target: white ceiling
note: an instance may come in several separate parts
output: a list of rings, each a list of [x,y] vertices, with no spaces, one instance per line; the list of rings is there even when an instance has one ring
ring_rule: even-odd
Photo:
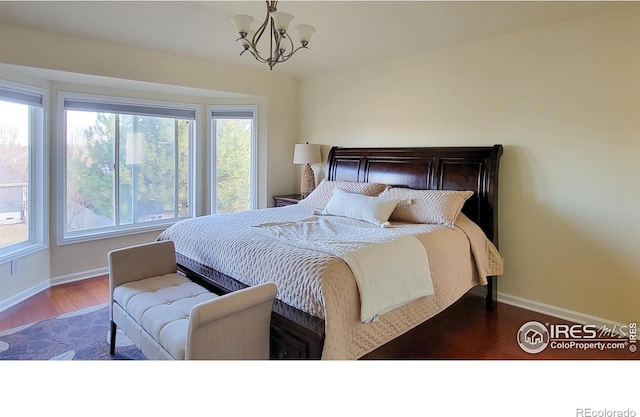
[[[302,76],[310,76],[454,45],[610,12],[640,6],[636,1],[539,2],[475,1],[280,1],[278,10],[295,14],[292,24],[309,23],[317,29],[309,45],[312,51],[299,51],[289,62],[277,65],[273,71]],[[78,37],[127,45],[177,55],[187,56],[214,62],[268,71],[266,64],[260,64],[247,54],[239,56],[240,47],[235,41],[235,30],[229,19],[234,14],[249,14],[255,17],[254,25],[264,19],[266,9],[264,1],[77,1],[66,2],[46,1],[0,1],[0,23]]]

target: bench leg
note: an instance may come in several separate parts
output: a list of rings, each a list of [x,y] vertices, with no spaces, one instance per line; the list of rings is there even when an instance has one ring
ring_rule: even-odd
[[[116,332],[117,328],[116,324],[112,321],[111,322],[110,341],[110,354],[114,356],[115,351],[116,337]]]

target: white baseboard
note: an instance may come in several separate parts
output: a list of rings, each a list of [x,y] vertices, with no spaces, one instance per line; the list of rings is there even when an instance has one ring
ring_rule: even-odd
[[[69,283],[83,280],[93,278],[104,275],[108,275],[109,271],[108,267],[96,269],[62,276],[51,278],[50,281],[51,286],[55,286]]]
[[[30,288],[29,288],[4,300],[0,301],[0,312],[1,312],[10,308],[49,288],[50,286],[50,281],[45,281],[35,286]]]
[[[498,302],[540,313],[579,324],[591,324],[599,326],[597,327],[606,326],[609,328],[620,328],[620,326],[628,326],[629,323],[619,323],[609,320],[554,306],[534,301],[511,295],[498,292]]]
[[[37,285],[21,292],[5,300],[0,301],[0,312],[4,311],[51,287],[97,277],[99,276],[108,274],[110,270],[106,267],[97,269],[52,278]]]

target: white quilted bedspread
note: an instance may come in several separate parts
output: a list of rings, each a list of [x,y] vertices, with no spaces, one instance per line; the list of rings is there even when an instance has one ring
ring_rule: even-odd
[[[435,295],[423,297],[383,314],[376,322],[363,323],[360,319],[360,301],[358,288],[352,272],[343,260],[335,256],[301,247],[294,247],[255,232],[251,226],[272,222],[298,221],[313,216],[313,208],[301,204],[236,213],[205,216],[184,220],[172,226],[159,236],[158,240],[173,240],[177,252],[251,286],[266,282],[274,282],[278,288],[278,300],[325,320],[325,340],[322,359],[356,359],[409,330],[445,309],[476,284],[486,283],[486,276],[502,275],[502,259],[495,248],[478,227],[461,214],[454,230],[443,226],[418,224],[392,223],[394,230],[414,235],[423,243],[428,254]]]

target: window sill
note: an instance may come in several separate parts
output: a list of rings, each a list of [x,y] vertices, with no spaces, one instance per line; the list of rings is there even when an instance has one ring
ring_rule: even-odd
[[[16,249],[2,251],[0,255],[0,265],[8,263],[13,260],[25,257],[44,250],[48,249],[48,245],[44,243],[36,243],[32,244],[25,244],[15,248]]]
[[[173,222],[156,224],[140,227],[135,227],[123,229],[106,231],[96,231],[92,233],[89,232],[80,234],[80,233],[70,236],[68,236],[58,240],[57,244],[61,246],[87,242],[91,241],[102,240],[146,233],[155,232],[162,232],[173,224],[178,221]]]

